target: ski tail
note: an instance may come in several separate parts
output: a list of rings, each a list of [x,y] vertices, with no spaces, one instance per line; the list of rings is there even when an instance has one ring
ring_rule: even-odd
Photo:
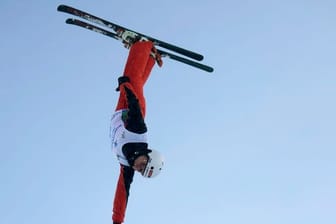
[[[130,31],[142,37],[144,37],[153,42],[154,44],[155,45],[183,55],[198,61],[202,61],[204,57],[200,54],[183,48],[177,46],[157,39],[126,28],[93,15],[87,12],[65,5],[59,5],[57,9],[58,11],[70,14],[81,18],[102,26],[112,29],[117,33],[121,31]]]
[[[197,68],[205,71],[210,73],[214,71],[215,70],[211,67],[207,65],[202,64],[194,61],[188,60],[190,59],[184,58],[179,56],[159,49],[157,49],[158,53],[163,57],[167,57],[174,60],[184,63]]]
[[[66,20],[67,25],[68,24],[75,25],[84,28],[98,33],[115,39],[118,40],[122,41],[122,38],[120,37],[116,34],[99,27],[77,19],[70,18]],[[177,55],[158,49],[157,48],[158,53],[163,57],[167,57],[173,60],[186,64],[205,71],[210,73],[213,72],[213,68],[209,66],[205,65]]]
[[[183,55],[196,60],[198,61],[202,61],[204,57],[203,56],[203,55],[193,52],[189,50],[184,49],[174,45],[161,41],[156,41],[156,39],[150,38],[148,39],[152,41],[153,41],[156,46],[159,46],[175,52]]]

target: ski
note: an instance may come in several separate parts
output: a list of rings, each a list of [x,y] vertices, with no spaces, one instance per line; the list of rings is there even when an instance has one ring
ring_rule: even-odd
[[[99,27],[77,19],[68,18],[66,21],[67,24],[75,25],[84,28],[101,34],[115,39],[121,41],[125,40],[124,39],[118,35],[112,32],[111,32]],[[163,57],[167,57],[173,60],[180,61],[178,62],[184,63],[202,70],[209,72],[213,72],[213,68],[209,66],[193,61],[165,51],[158,49],[157,48],[158,53]]]
[[[204,59],[202,55],[186,49],[168,43],[154,38],[140,33],[126,28],[106,20],[98,17],[91,14],[75,8],[65,5],[59,5],[57,9],[58,11],[70,14],[84,19],[97,24],[103,26],[107,27],[113,30],[120,36],[126,31],[136,34],[139,37],[143,37],[153,42],[155,46],[159,46],[166,49],[170,50],[183,55],[190,58],[200,61]]]

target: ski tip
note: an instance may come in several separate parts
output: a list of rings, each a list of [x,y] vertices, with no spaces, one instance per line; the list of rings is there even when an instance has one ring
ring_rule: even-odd
[[[67,18],[69,19],[66,19],[65,23],[66,21],[66,24],[74,24],[75,19],[71,18]]]
[[[57,11],[65,11],[63,10],[65,7],[65,5],[61,5],[63,4],[60,5],[57,7]]]

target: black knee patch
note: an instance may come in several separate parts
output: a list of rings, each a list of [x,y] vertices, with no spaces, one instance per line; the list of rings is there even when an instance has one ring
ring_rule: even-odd
[[[130,80],[128,76],[122,76],[118,78],[118,88],[117,86],[116,91],[120,91],[120,88],[121,84],[128,82],[130,82]]]

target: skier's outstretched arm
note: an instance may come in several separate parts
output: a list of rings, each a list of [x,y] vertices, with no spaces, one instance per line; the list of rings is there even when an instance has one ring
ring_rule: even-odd
[[[124,220],[127,204],[129,193],[130,186],[133,180],[134,172],[134,171],[131,167],[125,166],[120,164],[120,172],[114,199],[113,208],[113,214],[112,216],[113,224],[121,224]]]

